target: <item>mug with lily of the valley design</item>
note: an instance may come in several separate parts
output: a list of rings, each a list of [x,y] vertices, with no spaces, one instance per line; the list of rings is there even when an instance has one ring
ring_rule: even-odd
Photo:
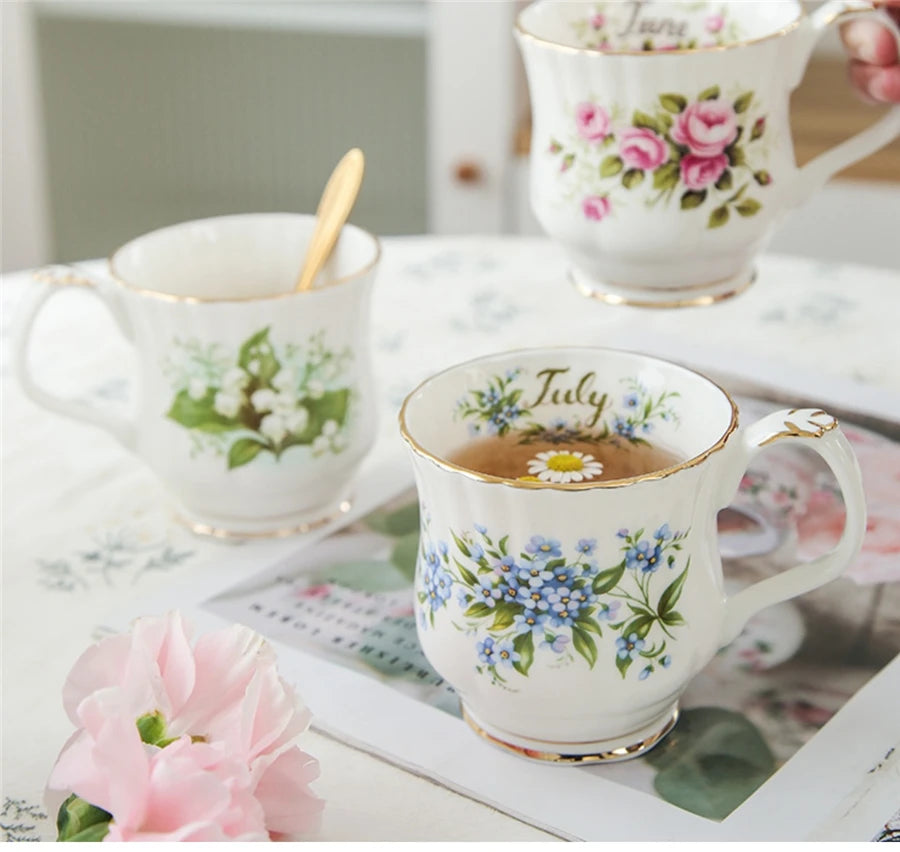
[[[102,427],[148,464],[167,488],[180,515],[197,532],[223,536],[278,535],[304,531],[347,510],[352,479],[375,439],[375,417],[369,346],[369,304],[381,247],[374,236],[347,224],[315,288],[300,293],[292,290],[316,221],[314,216],[297,214],[250,214],[218,217],[170,226],[134,239],[111,255],[108,276],[87,277],[71,267],[42,270],[22,314],[16,342],[16,371],[25,394],[52,411]],[[34,382],[26,356],[33,325],[46,301],[66,287],[80,287],[102,300],[137,353],[136,416],[127,420],[51,394]]]
[[[799,85],[815,42],[831,24],[862,16],[876,17],[900,39],[900,32],[889,17],[864,0],[831,0],[807,16],[798,0],[707,2],[539,0],[521,12],[515,29],[528,75],[533,115],[530,174],[532,208],[545,231],[562,246],[571,266],[570,277],[582,293],[608,302],[660,307],[709,304],[740,292],[755,278],[754,261],[782,216],[816,192],[832,175],[878,149],[900,135],[900,106],[892,107],[878,122],[800,168],[795,164],[789,120],[789,94]]]
[[[466,720],[489,741],[524,756],[561,763],[618,760],[640,754],[657,743],[674,724],[680,693],[721,647],[737,637],[749,617],[766,606],[809,591],[843,573],[858,553],[865,528],[865,505],[858,463],[834,418],[819,409],[780,411],[739,429],[737,408],[727,393],[705,377],[677,365],[635,353],[591,348],[546,348],[487,356],[449,369],[425,381],[404,401],[399,424],[412,456],[421,509],[421,535],[415,584],[418,637],[429,662],[458,691]],[[763,447],[780,440],[799,441],[824,457],[837,479],[847,511],[843,535],[835,551],[727,597],[717,542],[717,513],[733,499],[750,458]],[[621,459],[636,456],[660,460],[640,473],[603,478]],[[521,470],[498,476],[502,455],[516,458]],[[462,464],[480,445],[490,449],[475,466]]]

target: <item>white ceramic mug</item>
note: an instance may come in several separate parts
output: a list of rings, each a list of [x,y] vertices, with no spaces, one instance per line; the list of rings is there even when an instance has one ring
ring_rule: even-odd
[[[754,261],[785,212],[809,199],[833,174],[876,151],[900,134],[900,107],[892,107],[881,120],[798,169],[794,160],[789,119],[789,95],[800,83],[815,42],[833,24],[860,17],[878,19],[900,38],[900,32],[887,15],[862,0],[830,0],[808,16],[796,0],[713,2],[579,2],[540,0],[521,12],[515,29],[527,71],[532,103],[531,204],[544,230],[561,245],[571,265],[570,276],[581,293],[610,302],[659,307],[708,304],[742,291],[755,277]]]
[[[174,498],[180,515],[197,531],[217,535],[273,535],[304,531],[346,509],[351,479],[375,440],[375,417],[369,347],[369,304],[380,248],[377,238],[354,226],[345,226],[315,290],[292,292],[316,218],[296,214],[248,214],[182,223],[146,234],[122,246],[110,258],[108,275],[91,280],[70,268],[52,268],[38,273],[31,299],[23,309],[16,342],[16,370],[23,389],[31,399],[53,411],[104,428],[151,467]],[[125,337],[135,346],[138,366],[136,415],[132,421],[103,414],[81,403],[63,399],[37,386],[29,372],[27,352],[33,324],[45,302],[66,286],[82,286],[107,306]]]
[[[832,417],[819,410],[780,411],[739,429],[737,408],[728,394],[710,380],[685,368],[641,354],[593,348],[547,348],[498,354],[462,364],[428,379],[409,395],[400,413],[401,432],[411,451],[421,507],[421,541],[415,584],[419,639],[431,664],[459,693],[465,717],[484,738],[524,756],[562,763],[581,763],[634,757],[656,744],[675,722],[679,697],[692,677],[762,608],[814,589],[841,574],[857,556],[865,529],[865,506],[859,467],[849,444]],[[732,500],[749,461],[760,449],[780,440],[795,440],[820,454],[835,474],[848,512],[842,538],[834,551],[726,597],[717,539],[716,514]],[[531,477],[506,479],[461,467],[452,460],[466,443],[496,434],[518,445],[546,441],[558,449],[542,452],[529,465]],[[624,479],[598,480],[595,459],[637,445],[664,448],[678,459],[665,468]],[[589,441],[599,449],[597,457],[571,452],[570,441]]]

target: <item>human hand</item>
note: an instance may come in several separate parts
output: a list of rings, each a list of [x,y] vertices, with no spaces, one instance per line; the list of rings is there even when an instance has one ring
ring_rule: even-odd
[[[849,22],[841,27],[841,37],[850,56],[849,74],[852,82],[865,99],[876,102],[900,103],[900,53],[895,35],[885,27],[870,19],[860,19]],[[900,23],[900,0],[883,0],[879,4],[894,20]]]

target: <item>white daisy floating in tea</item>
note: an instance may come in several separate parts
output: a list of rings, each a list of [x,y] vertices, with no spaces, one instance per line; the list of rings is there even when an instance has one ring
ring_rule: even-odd
[[[531,476],[535,476],[541,481],[565,484],[565,483],[578,482],[600,476],[603,471],[603,465],[591,455],[576,451],[561,450],[541,452],[528,462],[528,471]]]

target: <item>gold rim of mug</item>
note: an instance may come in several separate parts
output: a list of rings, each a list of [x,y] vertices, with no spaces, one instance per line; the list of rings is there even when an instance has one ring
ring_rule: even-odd
[[[485,730],[471,717],[461,702],[460,707],[463,718],[476,733],[490,743],[512,753],[530,760],[565,765],[578,765],[620,761],[642,755],[660,742],[674,727],[680,715],[679,707],[675,707],[665,723],[659,730],[633,744],[603,751],[580,755],[544,751],[532,749],[507,742]]]
[[[566,52],[608,56],[668,56],[701,53],[714,53],[755,44],[781,37],[796,29],[807,14],[802,3],[798,3],[800,11],[797,17],[774,32],[752,39],[730,42],[726,44],[704,47],[682,48],[667,50],[605,50],[569,45],[540,36],[525,28],[521,18],[533,7],[551,2],[553,0],[538,0],[519,12],[515,22],[515,29],[518,34],[543,45]]]
[[[278,539],[311,532],[319,529],[346,516],[353,506],[352,497],[347,497],[338,504],[335,509],[327,514],[309,521],[271,530],[239,532],[192,520],[187,516],[176,511],[175,516],[176,520],[196,534],[217,539],[235,541],[250,540]]]
[[[621,293],[611,293],[595,290],[574,278],[571,269],[568,274],[569,280],[581,296],[617,306],[664,309],[690,307],[705,307],[719,303],[742,293],[755,283],[758,272],[754,269],[745,281],[730,290],[679,299],[664,301],[656,301],[635,299]],[[685,290],[713,287],[731,279],[723,279],[719,282],[712,282],[702,285],[693,285]]]
[[[190,303],[234,303],[267,301],[305,295],[337,286],[364,277],[376,267],[381,258],[382,248],[378,237],[357,225],[348,225],[366,236],[372,241],[375,251],[374,258],[367,262],[362,268],[342,277],[333,280],[324,285],[299,292],[292,289],[288,292],[268,295],[228,298],[208,298],[193,296],[181,296],[138,286],[125,280],[116,270],[115,261],[120,252],[137,241],[162,231],[187,225],[231,219],[252,217],[256,215],[271,216],[294,216],[304,218],[304,214],[276,213],[262,214],[233,214],[177,223],[153,230],[132,239],[118,247],[107,259],[109,275],[116,283],[130,291],[141,295],[166,301]],[[308,215],[314,218],[313,214]]]
[[[500,484],[515,488],[539,490],[575,491],[622,487],[638,482],[663,479],[678,472],[701,464],[713,454],[723,448],[732,434],[737,430],[739,421],[738,408],[733,398],[725,389],[701,372],[662,358],[631,350],[615,349],[608,347],[574,347],[558,346],[513,350],[479,357],[449,367],[423,380],[406,396],[398,414],[400,432],[403,439],[417,455],[430,461],[442,469],[460,474],[477,481]],[[676,465],[636,476],[596,482],[561,483],[525,481],[482,473],[456,464],[429,451],[410,434],[406,421],[406,413],[409,403],[424,387],[440,377],[457,370],[477,366],[504,356],[527,355],[550,351],[555,352],[574,352],[611,353],[633,355],[680,369],[703,380],[721,393],[731,406],[731,417],[727,429],[714,444],[695,456]]]

